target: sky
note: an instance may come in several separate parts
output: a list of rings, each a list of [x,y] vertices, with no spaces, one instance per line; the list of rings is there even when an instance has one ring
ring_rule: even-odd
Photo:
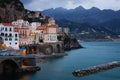
[[[68,9],[73,9],[79,6],[83,6],[84,8],[88,9],[92,7],[96,7],[102,10],[105,9],[107,9],[120,10],[120,0],[21,0],[23,3],[26,9],[32,10],[35,11],[41,11],[46,9],[55,8],[62,7]]]

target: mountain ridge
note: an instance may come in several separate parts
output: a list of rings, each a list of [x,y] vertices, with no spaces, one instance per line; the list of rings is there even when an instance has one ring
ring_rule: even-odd
[[[120,34],[120,24],[118,20],[120,19],[120,10],[116,11],[109,9],[100,10],[99,8],[93,7],[89,9],[86,9],[81,6],[78,7],[74,9],[71,9],[67,10],[69,9],[64,9],[64,12],[60,10],[58,9],[60,8],[54,9],[52,9],[52,11],[48,9],[43,11],[42,13],[45,15],[54,17],[55,19],[60,21],[61,20],[67,20],[73,22],[77,24],[78,23],[89,23],[91,25],[98,25],[95,27],[100,26],[101,26],[105,28],[114,33],[119,34]],[[115,23],[118,25],[113,24]],[[112,25],[111,23],[112,20]],[[109,26],[107,25],[110,24]],[[115,27],[117,28],[114,28]]]
[[[101,23],[111,20],[109,19],[120,18],[120,10],[116,11],[109,9],[100,10],[99,8],[93,7],[89,9],[86,9],[80,6],[74,9],[64,9],[63,7],[64,11],[60,10],[62,9],[56,8],[51,10],[49,9],[42,11],[44,15],[45,14],[47,16],[52,16],[56,19],[57,19],[61,18],[62,15],[62,18],[69,20],[75,22],[80,22],[78,21],[85,22],[89,22],[95,24]]]

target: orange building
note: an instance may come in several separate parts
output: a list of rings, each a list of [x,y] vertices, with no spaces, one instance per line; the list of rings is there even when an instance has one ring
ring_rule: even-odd
[[[35,15],[35,17],[41,17],[43,15],[39,12],[36,12]]]
[[[53,42],[57,42],[58,41],[57,38],[57,25],[48,25],[46,26],[40,26],[36,29],[39,30],[43,31],[41,32],[43,33],[40,33],[44,35],[39,36],[41,40],[44,40],[42,41],[46,43]]]

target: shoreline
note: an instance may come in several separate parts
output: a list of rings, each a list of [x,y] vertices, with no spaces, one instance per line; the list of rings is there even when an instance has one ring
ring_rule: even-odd
[[[89,40],[78,40],[79,44],[81,42],[120,42],[120,38],[119,40],[117,39],[110,40],[104,39],[99,39],[101,40],[96,39],[96,40],[91,39]]]

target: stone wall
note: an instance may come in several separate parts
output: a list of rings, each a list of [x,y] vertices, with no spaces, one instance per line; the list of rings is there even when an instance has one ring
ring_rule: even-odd
[[[38,44],[28,45],[24,45],[20,46],[26,48],[27,52],[27,54],[34,54],[47,55],[51,55],[55,54],[64,53],[63,43],[61,42],[56,42],[54,43],[44,43]]]

